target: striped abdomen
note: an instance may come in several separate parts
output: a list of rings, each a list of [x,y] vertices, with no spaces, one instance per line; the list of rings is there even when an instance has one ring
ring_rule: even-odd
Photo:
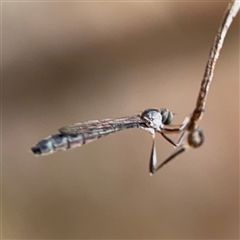
[[[138,128],[140,123],[139,117],[135,117],[129,118],[127,122],[125,118],[117,119],[113,121],[107,120],[98,121],[100,120],[89,121],[85,123],[80,123],[67,126],[59,129],[60,133],[58,134],[52,135],[40,141],[34,146],[31,149],[34,154],[39,155],[45,155],[53,153],[59,151],[70,149],[81,146],[92,141],[108,135],[115,132],[131,128]],[[126,121],[121,121],[124,119]]]
[[[53,153],[57,151],[68,150],[66,149],[74,148],[80,146],[81,146],[87,142],[83,135],[79,134],[63,135],[65,134],[54,134],[56,135],[52,135],[40,141],[34,146],[31,149],[34,154],[41,155],[45,155]]]

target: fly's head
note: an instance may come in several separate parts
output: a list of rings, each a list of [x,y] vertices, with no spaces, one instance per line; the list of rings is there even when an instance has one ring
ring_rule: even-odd
[[[142,120],[144,120],[144,121],[147,126],[148,127],[158,131],[161,131],[162,125],[165,124],[167,124],[166,125],[171,123],[173,118],[173,114],[167,109],[164,108],[159,110],[157,109],[148,109],[144,111],[143,112],[141,115]]]

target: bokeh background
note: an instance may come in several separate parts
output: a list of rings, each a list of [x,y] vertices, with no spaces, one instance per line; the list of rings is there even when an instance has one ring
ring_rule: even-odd
[[[56,133],[58,128],[75,122],[134,115],[149,107],[166,107],[177,113],[174,123],[180,123],[193,110],[210,48],[228,2],[176,2],[6,2],[2,4],[2,188],[2,238],[7,239],[92,239],[97,238],[108,239],[126,238],[159,239],[238,239],[239,235],[239,15],[234,22],[228,34],[218,62],[201,126],[205,131],[206,140],[203,146],[180,156],[152,177],[147,172],[152,141],[149,133],[137,129],[120,132],[79,148],[43,157],[35,157],[30,151],[31,146],[46,136]],[[157,139],[157,160],[161,161],[174,150],[160,135]]]

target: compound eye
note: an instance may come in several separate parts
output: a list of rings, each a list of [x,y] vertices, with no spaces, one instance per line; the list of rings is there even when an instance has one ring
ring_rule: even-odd
[[[162,108],[164,109],[161,109],[162,121],[163,124],[168,125],[172,123],[173,117],[173,113],[167,109],[166,108]]]
[[[165,122],[166,125],[168,125],[172,123],[173,119],[173,113],[169,111],[168,117],[167,118]]]

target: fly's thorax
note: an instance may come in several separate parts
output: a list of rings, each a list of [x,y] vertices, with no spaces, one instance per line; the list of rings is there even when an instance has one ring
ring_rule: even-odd
[[[162,119],[162,115],[160,111],[161,110],[155,109],[146,109],[141,115],[141,119],[144,120],[144,121],[147,126],[147,127],[152,128],[156,130],[160,131],[161,128],[163,124]]]

